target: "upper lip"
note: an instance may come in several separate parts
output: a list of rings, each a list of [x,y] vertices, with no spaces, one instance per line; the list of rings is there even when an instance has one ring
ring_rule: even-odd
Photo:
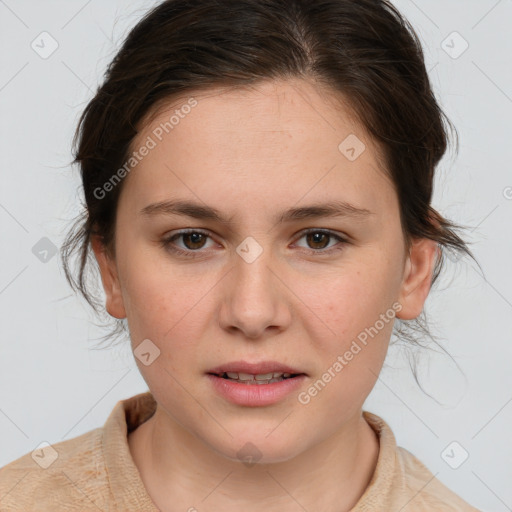
[[[253,363],[241,360],[242,361],[234,361],[225,363],[217,366],[207,371],[207,373],[220,375],[225,372],[244,373],[258,375],[256,374],[279,373],[304,374],[306,373],[295,368],[276,361],[262,361],[257,363]]]

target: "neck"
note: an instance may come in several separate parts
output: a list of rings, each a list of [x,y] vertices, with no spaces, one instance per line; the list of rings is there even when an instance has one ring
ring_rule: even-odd
[[[310,447],[291,459],[281,462],[249,465],[226,458],[185,429],[157,406],[155,414],[128,436],[129,447],[146,489],[157,507],[163,512],[200,509],[205,511],[221,509],[228,512],[242,507],[249,512],[263,510],[296,511],[298,504],[307,510],[348,511],[355,505],[366,489],[374,472],[379,452],[379,442],[375,433],[362,416],[361,411],[340,429],[328,438]]]

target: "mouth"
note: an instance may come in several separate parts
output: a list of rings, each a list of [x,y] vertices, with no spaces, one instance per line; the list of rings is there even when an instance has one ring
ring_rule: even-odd
[[[279,402],[303,386],[308,374],[296,368],[274,361],[266,361],[258,363],[251,363],[242,361],[229,362],[213,368],[206,372],[209,381],[215,391],[227,400],[240,406],[255,407],[268,406]]]
[[[295,378],[306,374],[302,373],[276,372],[270,372],[263,374],[252,374],[241,372],[222,372],[220,373],[209,373],[209,374],[241,384],[252,385],[258,385],[269,384]]]
[[[294,367],[275,361],[264,361],[257,363],[252,363],[244,361],[233,361],[210,369],[207,373],[211,375],[242,384],[255,385],[269,384],[289,379],[293,379],[300,376],[307,376],[307,374]]]
[[[209,370],[207,374],[239,384],[253,385],[273,384],[284,380],[295,379],[298,377],[305,377],[308,375],[297,368],[275,361],[262,361],[258,363],[252,363],[245,361],[233,361],[218,366]]]

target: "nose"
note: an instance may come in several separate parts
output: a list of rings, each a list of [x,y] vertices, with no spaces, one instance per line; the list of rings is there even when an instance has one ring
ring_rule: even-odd
[[[246,337],[252,339],[264,338],[268,331],[280,332],[286,329],[290,323],[291,318],[290,303],[290,292],[285,284],[286,280],[275,263],[273,264],[270,249],[265,249],[254,261],[249,262],[237,253],[233,256],[234,266],[225,279],[222,294],[222,304],[220,314],[220,321],[222,328],[232,332],[241,332]]]

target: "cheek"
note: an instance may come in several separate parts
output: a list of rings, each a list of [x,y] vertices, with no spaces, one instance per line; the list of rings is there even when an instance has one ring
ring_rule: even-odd
[[[306,302],[317,314],[324,324],[330,328],[333,337],[346,340],[355,336],[367,327],[374,325],[381,315],[391,308],[396,296],[396,285],[391,275],[381,267],[382,271],[378,271],[379,265],[375,265],[362,268],[345,269],[342,275],[334,276],[324,281],[321,289],[314,293],[309,292],[303,296],[308,297]]]
[[[183,410],[190,406],[188,393],[183,393],[183,386],[190,377],[190,369],[197,368],[197,355],[203,334],[208,300],[202,300],[210,287],[203,281],[187,279],[183,275],[169,274],[164,277],[163,272],[153,267],[143,268],[134,264],[125,285],[124,292],[129,299],[129,306],[126,310],[132,346],[135,352],[135,361],[143,378],[156,397],[162,397],[163,403],[167,403],[170,410]],[[147,338],[157,347],[158,356],[147,366],[137,356],[137,347]]]
[[[181,354],[197,336],[197,332],[200,328],[200,318],[208,314],[205,310],[208,301],[204,300],[211,286],[210,282],[200,276],[176,268],[172,269],[170,265],[164,265],[149,262],[146,254],[139,258],[134,257],[123,267],[123,299],[132,340],[135,345],[146,338],[152,339],[164,352],[170,345],[180,348],[176,352]]]
[[[343,371],[330,370],[338,375],[345,374],[338,382],[346,379],[344,384],[347,388],[361,386],[366,387],[366,383],[374,382],[375,377],[370,370],[378,375],[386,354],[396,314],[394,307],[396,288],[395,279],[385,262],[375,257],[372,265],[365,266],[363,261],[358,267],[346,267],[343,272],[323,282],[322,290],[313,294],[303,295],[308,298],[306,304],[312,308],[315,315],[308,314],[308,329],[312,340],[316,340],[316,350],[323,363],[322,371],[332,367],[339,356],[344,356]]]
[[[335,281],[330,281],[323,294],[311,299],[317,301],[317,314],[323,321],[314,320],[309,324],[310,336],[315,342],[313,346],[321,363],[304,399],[311,401],[310,408],[320,411],[326,421],[338,424],[341,417],[348,417],[360,408],[375,385],[387,352],[396,312],[392,307],[393,299],[384,282],[360,277],[364,274],[353,273]]]

